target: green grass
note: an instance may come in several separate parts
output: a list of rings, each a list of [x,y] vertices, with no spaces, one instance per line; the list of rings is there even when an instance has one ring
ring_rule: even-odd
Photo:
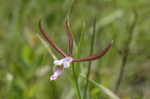
[[[86,99],[110,99],[108,94],[104,88],[108,89],[122,99],[147,99],[150,95],[150,89],[149,85],[150,81],[149,73],[150,67],[150,49],[149,45],[150,37],[150,16],[149,12],[150,12],[149,0],[73,0],[6,0],[8,1],[0,0],[0,99],[80,99],[84,98],[85,88],[86,90]],[[84,57],[89,55],[92,45],[94,54],[106,47],[108,43],[112,40],[115,42],[112,49],[103,57],[100,59],[92,62],[89,75],[87,77],[90,79],[87,90],[85,87],[87,82],[87,78],[83,79],[80,75],[86,77],[88,69],[88,62],[75,63],[71,68],[67,69],[59,79],[55,81],[50,81],[49,78],[52,73],[53,63],[53,57],[49,52],[52,50],[53,54],[59,59],[63,58],[53,49],[49,45],[49,49],[44,47],[48,44],[42,44],[37,34],[39,34],[38,23],[39,19],[42,19],[47,31],[53,40],[63,49],[67,52],[67,35],[64,29],[64,20],[69,16],[71,25],[71,29],[74,34],[74,48],[73,54],[78,58]],[[114,93],[122,64],[124,55],[120,53],[125,50],[126,46],[128,46],[129,51],[122,79],[119,87],[116,93]],[[131,31],[130,28],[133,23],[135,10],[137,14],[136,24],[133,30],[133,37],[128,45]],[[94,17],[96,17],[96,25],[94,47],[91,43]]]

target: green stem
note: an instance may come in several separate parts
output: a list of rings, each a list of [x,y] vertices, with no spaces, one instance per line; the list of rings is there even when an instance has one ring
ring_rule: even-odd
[[[80,88],[79,87],[77,75],[76,76],[74,64],[73,62],[72,67],[73,77],[74,79],[76,90],[78,98],[79,99],[81,99]]]
[[[91,70],[91,66],[92,62],[90,61],[88,65],[88,70],[86,76],[86,82],[84,92],[83,99],[86,99],[88,87],[89,81],[89,77]],[[91,46],[90,51],[90,55],[92,55],[94,47],[95,36],[96,32],[95,34],[96,26],[96,19],[94,19],[93,24],[93,29],[92,33],[93,31],[92,35]]]
[[[122,82],[124,76],[124,72],[128,61],[128,58],[130,50],[130,45],[132,42],[134,33],[133,35],[134,31],[134,29],[136,25],[137,19],[137,14],[138,13],[134,12],[134,19],[130,27],[129,28],[129,37],[125,47],[123,51],[122,58],[122,62],[119,73],[119,77],[118,77],[115,87],[115,91],[114,89],[115,93],[118,93],[120,86]]]

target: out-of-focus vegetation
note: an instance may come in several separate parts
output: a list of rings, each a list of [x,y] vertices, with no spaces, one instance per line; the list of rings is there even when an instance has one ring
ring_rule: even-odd
[[[63,75],[57,81],[50,81],[49,78],[52,73],[53,60],[48,51],[41,42],[37,36],[39,34],[38,23],[39,19],[42,19],[47,31],[53,40],[62,48],[67,51],[67,36],[64,29],[64,21],[68,15],[69,17],[74,37],[74,55],[79,58],[89,55],[92,36],[92,25],[94,17],[96,17],[96,36],[94,44],[94,53],[96,53],[103,49],[112,40],[114,40],[113,48],[103,57],[100,59],[92,62],[91,68],[90,79],[91,79],[104,86],[112,91],[122,99],[149,99],[150,95],[150,29],[150,0],[73,0],[4,0],[0,0],[0,99],[77,99],[78,97],[76,90],[71,68],[67,69]],[[86,80],[79,76],[81,75],[79,74],[86,75],[88,62],[83,63],[75,63],[75,71],[77,75],[79,88],[80,88],[81,97],[84,96]],[[86,99],[110,99],[103,90],[99,90],[99,87],[92,85],[94,84],[89,83]],[[117,84],[120,74],[120,70],[122,75],[120,85]],[[52,49],[55,54],[58,58],[62,58],[57,52]],[[123,66],[123,61],[126,61],[124,67]],[[122,72],[120,68],[122,68]]]

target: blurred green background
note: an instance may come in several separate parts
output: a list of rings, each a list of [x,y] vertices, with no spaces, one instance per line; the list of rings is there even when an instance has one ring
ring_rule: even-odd
[[[50,81],[49,78],[52,73],[53,60],[47,49],[46,49],[37,36],[39,34],[38,23],[39,19],[42,19],[47,32],[48,32],[51,37],[62,49],[67,50],[67,36],[64,29],[64,22],[67,16],[69,17],[74,37],[74,56],[79,58],[89,55],[91,45],[93,21],[96,16],[96,37],[94,43],[94,54],[105,48],[110,41],[114,39],[114,44],[111,50],[102,58],[96,61],[92,61],[90,79],[91,79],[115,92],[120,71],[126,56],[127,59],[125,63],[124,74],[121,82],[119,88],[116,93],[121,99],[149,99],[150,95],[150,43],[150,0],[73,0],[4,0],[0,0],[0,99],[77,99],[76,89],[74,86],[74,82],[72,79],[72,72],[71,68],[67,69],[59,79],[55,81]],[[86,75],[88,62],[74,64],[77,76],[81,94],[83,96],[86,80],[81,78],[79,74]],[[104,92],[97,87],[89,83],[89,86],[86,99],[110,99]],[[60,59],[62,58],[57,52],[52,49],[56,56]]]

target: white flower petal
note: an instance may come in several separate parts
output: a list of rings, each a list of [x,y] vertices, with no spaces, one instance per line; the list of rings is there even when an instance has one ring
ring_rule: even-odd
[[[73,61],[72,57],[66,57],[60,60],[55,60],[54,63],[56,67],[56,70],[54,70],[54,74],[50,77],[50,80],[56,80],[64,71],[64,69],[70,67],[70,63]]]
[[[70,67],[70,63],[71,63],[73,59],[71,57],[67,57],[63,59],[63,64],[65,69],[66,68]]]
[[[56,65],[62,65],[63,63],[63,61],[61,60],[55,60],[54,63]]]
[[[64,57],[66,58],[62,59],[64,63],[65,62],[71,63],[73,59],[71,58],[73,57]]]
[[[64,64],[63,62],[64,68],[69,68],[70,67],[70,63],[65,62]]]

